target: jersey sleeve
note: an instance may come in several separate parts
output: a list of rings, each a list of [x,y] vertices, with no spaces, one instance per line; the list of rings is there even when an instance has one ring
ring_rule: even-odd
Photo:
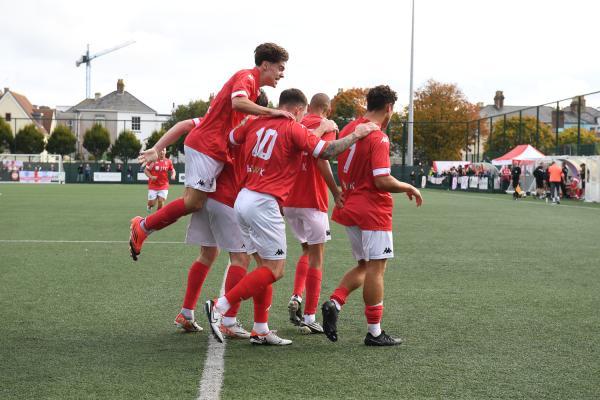
[[[229,140],[230,144],[234,145],[238,145],[243,144],[246,140],[247,133],[248,131],[247,126],[248,128],[248,124],[244,124],[246,125],[241,125],[231,130],[229,134]]]
[[[313,155],[317,159],[326,146],[326,141],[322,140],[311,133],[311,131],[304,126],[300,124],[294,123],[291,127],[291,139],[293,144],[296,149],[305,151]]]
[[[252,94],[257,91],[257,83],[253,75],[249,71],[248,73],[242,74],[234,81],[232,88],[231,98],[241,97],[252,98]]]
[[[390,149],[389,138],[385,134],[380,137],[374,138],[371,143],[371,165],[372,173],[374,177],[381,176],[385,176],[390,175],[391,171],[391,164],[389,155]]]
[[[192,121],[194,127],[197,127],[200,123],[200,118],[193,118]]]

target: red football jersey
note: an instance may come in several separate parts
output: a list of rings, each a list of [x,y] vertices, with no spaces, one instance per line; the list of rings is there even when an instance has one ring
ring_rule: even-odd
[[[148,179],[148,188],[151,190],[167,190],[169,187],[169,178],[170,172],[174,169],[171,159],[165,158],[148,164],[146,168],[151,175],[157,177],[157,180]]]
[[[294,184],[286,201],[284,206],[288,207],[305,208],[313,208],[323,212],[328,212],[328,189],[326,183],[317,166],[317,160],[306,152],[302,152],[300,169],[298,171]],[[308,114],[302,119],[302,124],[310,130],[318,128],[323,118],[314,114]],[[324,134],[321,139],[327,141],[335,140],[335,132],[331,131]]]
[[[283,205],[290,191],[301,162],[302,151],[306,151],[316,158],[328,144],[314,135],[304,126],[291,119],[279,117],[260,117],[231,132],[230,139],[233,144],[239,144],[244,143],[245,147],[243,157],[246,172],[241,186],[254,191],[271,195],[275,197],[280,205]]]
[[[259,81],[260,73],[257,67],[253,69],[242,70],[233,75],[227,82],[212,101],[206,114],[202,119],[199,125],[190,131],[185,140],[184,144],[202,153],[222,162],[230,161],[227,142],[227,136],[233,127],[237,126],[244,118],[245,114],[232,110],[232,99],[236,97],[246,97],[254,103],[260,92]]]
[[[340,209],[334,208],[332,219],[344,226],[357,226],[363,230],[392,231],[392,219],[393,201],[390,193],[378,190],[374,183],[374,177],[390,175],[391,165],[389,155],[390,147],[388,135],[379,130],[373,132],[368,136],[358,141],[338,157],[338,173],[345,199],[344,207]],[[340,133],[340,139],[355,130],[357,124],[370,122],[364,117],[356,120],[347,125]]]

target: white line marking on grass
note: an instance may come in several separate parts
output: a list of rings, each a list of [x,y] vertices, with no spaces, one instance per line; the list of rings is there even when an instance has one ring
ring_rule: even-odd
[[[71,243],[75,244],[84,243],[117,244],[125,244],[129,243],[128,241],[106,240],[46,240],[24,239],[20,239],[10,240],[0,239],[0,243]],[[149,241],[145,243],[154,244],[184,244],[184,242],[172,241]]]
[[[220,397],[220,392],[222,387],[224,372],[224,357],[226,342],[220,343],[214,338],[212,334],[209,334],[207,353],[199,386],[197,400],[218,400]],[[225,282],[230,263],[226,266],[220,291],[220,297],[225,293]]]
[[[501,201],[506,201],[506,198],[500,198],[484,196],[471,194],[467,193],[457,192],[452,192],[452,193],[441,191],[441,194],[452,195],[460,195],[464,197],[469,197]],[[593,210],[600,211],[600,208],[596,207],[589,207],[574,205],[566,204],[562,203],[561,205],[558,205],[558,207],[563,206],[563,208],[571,208],[588,209]],[[551,206],[551,204],[543,202],[531,201],[522,201],[518,200],[514,201],[522,204],[534,204],[538,205]]]

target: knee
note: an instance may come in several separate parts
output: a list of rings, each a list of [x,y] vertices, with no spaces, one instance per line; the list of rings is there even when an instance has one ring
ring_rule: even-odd
[[[201,250],[200,254],[197,258],[196,260],[206,265],[212,265],[218,256],[219,252],[218,248],[214,247],[202,247]]]
[[[250,257],[247,254],[243,253],[230,253],[230,264],[233,265],[239,266],[245,269],[247,269],[249,265],[250,261]]]

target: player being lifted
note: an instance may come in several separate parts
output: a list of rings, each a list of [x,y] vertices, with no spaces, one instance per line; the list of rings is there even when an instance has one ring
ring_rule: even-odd
[[[202,330],[195,320],[194,311],[204,282],[221,249],[229,252],[230,265],[227,270],[224,287],[228,290],[234,287],[245,275],[250,261],[243,244],[242,235],[233,208],[236,197],[239,191],[239,182],[243,175],[243,161],[240,156],[243,146],[233,146],[230,150],[232,162],[225,164],[223,170],[217,179],[218,191],[209,194],[205,207],[191,215],[186,238],[187,243],[201,245],[200,254],[189,269],[186,290],[182,308],[175,320],[175,326],[189,332],[196,332]],[[225,336],[233,338],[250,338],[249,334],[236,319],[239,303],[231,307],[223,317],[219,328]],[[266,309],[259,299],[255,299],[255,320],[266,322],[264,315]],[[268,106],[268,99],[262,90],[256,103],[262,106]],[[244,119],[243,124],[255,116],[249,116]]]
[[[185,189],[183,197],[174,200],[158,211],[144,218],[137,216],[131,220],[130,233],[130,252],[133,259],[137,260],[145,240],[151,232],[162,229],[177,221],[180,217],[201,209],[206,202],[207,194],[216,190],[216,180],[226,162],[230,161],[227,143],[227,136],[230,130],[241,122],[245,114],[293,117],[285,111],[263,107],[255,104],[261,86],[275,86],[283,76],[288,56],[287,50],[273,43],[263,43],[255,49],[255,67],[237,72],[228,80],[213,100],[207,113],[196,127],[191,126],[189,122],[176,124],[152,148],[142,152],[139,158],[141,162],[151,162],[157,160],[159,151],[174,143],[182,135],[191,129],[185,140]]]
[[[292,114],[295,120],[277,117],[268,117],[258,118],[231,132],[230,141],[235,144],[245,143],[244,157],[247,174],[234,206],[248,255],[256,253],[261,265],[245,276],[238,284],[215,301],[211,300],[206,303],[206,312],[212,332],[219,341],[224,341],[219,326],[219,316],[227,312],[232,305],[251,297],[262,296],[263,304],[270,306],[272,295],[272,284],[283,276],[287,247],[286,247],[285,224],[279,208],[286,200],[300,165],[302,150],[317,158],[330,159],[378,127],[374,124],[361,124],[343,139],[326,142],[319,138],[323,133],[336,129],[335,123],[325,119],[312,133],[300,123],[306,111],[307,99],[299,89],[289,89],[282,92],[279,99],[279,108]],[[282,339],[269,329],[267,322],[261,323],[255,322],[250,339],[251,343],[258,344],[284,345],[291,344],[290,340]]]
[[[170,159],[166,157],[166,149],[163,149],[159,154],[158,160],[147,164],[144,170],[145,175],[148,177],[148,192],[147,213],[151,214],[153,206],[157,205],[157,210],[161,209],[168,196],[169,182],[169,175],[172,180],[175,180],[176,172]]]
[[[290,321],[295,325],[299,326],[302,333],[323,333],[323,329],[315,318],[321,287],[324,247],[324,243],[330,239],[330,232],[328,214],[328,197],[327,188],[329,188],[337,205],[342,206],[341,193],[334,179],[329,162],[323,159],[316,159],[306,152],[302,152],[300,167],[289,195],[284,204],[283,213],[295,237],[300,241],[302,248],[302,254],[297,263],[295,275],[293,292],[288,305]],[[302,124],[310,130],[318,127],[323,119],[327,118],[331,110],[329,97],[325,94],[319,93],[312,97],[307,113],[302,120]],[[328,131],[320,139],[327,141],[336,139],[336,131]],[[301,310],[303,292],[306,287],[304,316]]]
[[[344,138],[360,124],[371,122],[378,125],[378,129],[367,137],[353,145],[338,158],[338,173],[344,195],[344,208],[334,207],[332,219],[345,227],[357,265],[346,273],[328,301],[323,304],[322,309],[325,335],[332,341],[337,341],[337,317],[349,294],[362,286],[368,330],[364,343],[371,346],[390,346],[400,344],[402,340],[391,337],[381,330],[380,324],[383,312],[383,298],[384,276],[387,259],[393,258],[392,218],[393,204],[391,193],[406,193],[410,200],[415,199],[418,208],[422,203],[420,191],[411,185],[399,181],[390,175],[389,138],[383,131],[386,127],[393,113],[393,107],[397,99],[396,93],[387,86],[373,87],[367,94],[367,114],[349,124],[340,132],[340,138]]]

